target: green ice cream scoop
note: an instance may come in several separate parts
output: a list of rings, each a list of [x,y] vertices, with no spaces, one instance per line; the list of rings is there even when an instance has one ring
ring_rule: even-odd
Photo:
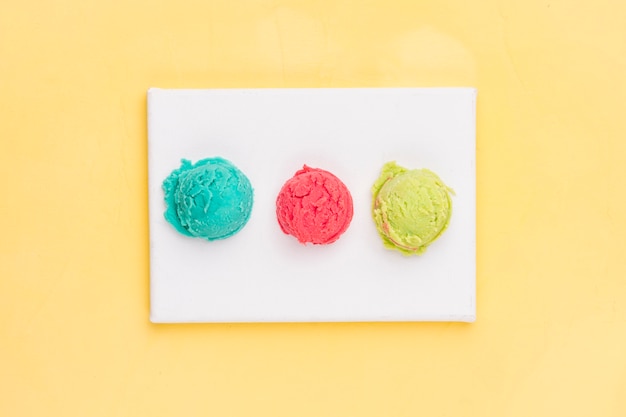
[[[165,218],[175,229],[183,235],[202,238],[209,240],[225,239],[233,235],[243,228],[249,219],[253,204],[253,190],[248,177],[229,161],[218,157],[204,159],[193,164],[189,161],[183,159],[180,167],[174,170],[163,182],[164,197],[166,205]]]
[[[445,231],[449,223],[452,211],[452,204],[450,194],[454,192],[434,173],[427,169],[417,169],[409,170],[398,165],[394,162],[388,162],[383,167],[381,174],[372,187],[373,198],[372,211],[374,221],[385,246],[399,251],[406,255],[420,254]]]

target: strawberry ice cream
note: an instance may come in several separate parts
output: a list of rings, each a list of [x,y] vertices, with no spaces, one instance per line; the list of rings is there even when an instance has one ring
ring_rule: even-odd
[[[294,236],[300,243],[327,244],[335,242],[347,229],[352,219],[353,213],[353,204],[351,194],[343,182],[330,172],[304,165],[302,169],[296,172],[283,186],[276,200],[276,212],[279,225],[284,233]]]

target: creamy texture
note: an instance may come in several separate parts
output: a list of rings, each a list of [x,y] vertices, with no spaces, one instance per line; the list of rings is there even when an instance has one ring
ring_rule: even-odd
[[[345,184],[329,171],[304,166],[302,170],[297,171],[295,175],[284,184],[276,200],[276,213],[278,222],[283,232],[297,238],[300,243],[328,244],[337,240],[347,229],[352,219],[353,213],[353,203],[351,195]]]
[[[253,204],[253,190],[249,180],[241,171],[228,161],[218,157],[201,160],[193,164],[189,161],[183,159],[180,168],[173,171],[163,182],[163,188],[165,195],[166,210],[164,214],[167,221],[179,232],[184,235],[212,240],[228,238],[243,228],[249,219]]]
[[[452,211],[452,204],[450,196],[452,189],[446,186],[436,174],[427,169],[420,169],[408,170],[398,165],[394,162],[389,162],[384,165],[380,176],[372,187],[373,199],[372,213],[376,226],[385,246],[399,251],[406,255],[420,254],[445,231],[448,226]]]

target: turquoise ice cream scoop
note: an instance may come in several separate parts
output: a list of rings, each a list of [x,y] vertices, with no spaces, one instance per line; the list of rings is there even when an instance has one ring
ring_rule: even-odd
[[[194,164],[187,160],[183,159],[179,168],[174,170],[163,182],[164,197],[166,206],[164,217],[177,231],[186,236],[203,238],[209,241],[228,238],[242,229],[249,220],[253,204],[253,190],[250,182],[246,175],[230,162],[220,157],[202,159]]]

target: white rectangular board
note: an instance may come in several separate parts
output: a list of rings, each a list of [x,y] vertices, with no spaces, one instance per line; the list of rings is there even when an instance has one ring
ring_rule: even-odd
[[[159,323],[174,322],[278,322],[475,321],[476,186],[475,131],[476,89],[468,88],[320,89],[240,89],[172,90],[152,88],[148,93],[148,128],[151,322]],[[254,188],[254,205],[250,221],[237,235],[224,240],[210,242],[181,235],[165,221],[162,182],[183,158],[193,161],[216,156],[230,160],[249,177]],[[427,168],[437,173],[455,192],[452,217],[448,230],[421,256],[407,257],[383,247],[371,217],[371,188],[385,162],[394,160],[408,168]],[[337,242],[325,246],[303,245],[280,231],[275,214],[275,199],[281,187],[304,164],[332,172],[348,186],[354,201],[354,216],[350,226]]]

